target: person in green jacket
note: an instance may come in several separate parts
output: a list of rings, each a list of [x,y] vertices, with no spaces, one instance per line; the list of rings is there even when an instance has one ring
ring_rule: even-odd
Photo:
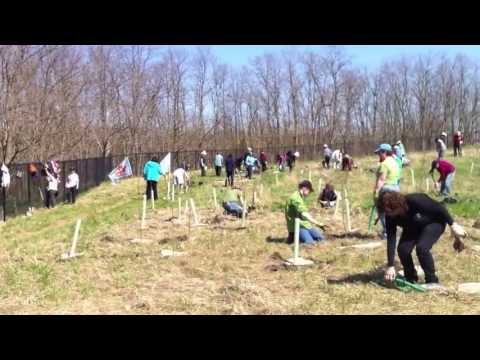
[[[158,199],[157,186],[158,181],[161,175],[163,175],[159,162],[157,157],[154,157],[144,165],[144,170],[143,172],[144,178],[147,182],[146,187],[146,195],[148,200],[150,201],[152,190],[154,194],[154,199],[156,200]]]
[[[285,207],[285,216],[287,224],[288,236],[288,243],[293,243],[295,226],[295,218],[300,218],[300,229],[299,238],[300,242],[308,245],[312,245],[325,239],[324,233],[312,225],[316,225],[325,230],[325,226],[321,223],[317,221],[308,213],[308,209],[304,201],[307,196],[314,191],[311,181],[305,180],[298,185],[298,190],[293,193],[286,202]]]

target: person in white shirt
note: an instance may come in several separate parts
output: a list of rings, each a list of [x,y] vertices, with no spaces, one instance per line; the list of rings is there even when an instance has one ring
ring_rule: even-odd
[[[48,183],[46,191],[46,207],[49,208],[54,208],[55,206],[56,201],[56,197],[58,193],[58,184],[59,182],[58,175],[52,172],[51,173],[47,167],[46,171],[47,179]]]
[[[173,172],[174,186],[178,186],[180,192],[180,190],[184,190],[189,181],[189,177],[188,173],[184,167],[179,167]]]
[[[222,155],[218,152],[217,152],[215,156],[214,162],[216,174],[216,176],[221,176],[221,172],[223,164],[223,160],[224,160]]]
[[[70,173],[67,178],[65,188],[66,186],[67,198],[67,202],[74,204],[76,200],[76,195],[79,189],[79,177],[74,168],[70,168]]]
[[[333,151],[330,161],[333,167],[333,169],[340,169],[342,164],[343,156],[342,152],[340,149],[336,149],[338,150]]]

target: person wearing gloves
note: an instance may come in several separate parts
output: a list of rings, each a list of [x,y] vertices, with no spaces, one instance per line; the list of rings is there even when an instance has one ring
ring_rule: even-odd
[[[411,254],[414,247],[421,267],[425,275],[425,288],[432,289],[438,286],[439,279],[436,275],[435,263],[431,251],[432,246],[436,243],[444,232],[447,224],[449,225],[454,239],[453,248],[459,252],[465,248],[461,238],[468,236],[461,225],[456,223],[445,207],[425,194],[417,193],[405,195],[397,192],[385,192],[379,200],[380,207],[386,216],[387,236],[387,268],[384,276],[386,281],[393,281],[396,277],[396,271],[394,266],[397,226],[401,227],[402,231],[398,245],[398,256],[403,267],[406,280],[412,283],[418,282],[418,277]]]
[[[375,152],[379,157],[380,164],[377,170],[377,176],[373,192],[374,204],[377,204],[377,209],[378,215],[383,227],[383,238],[386,239],[387,237],[385,221],[385,216],[378,206],[378,200],[384,192],[400,192],[399,182],[400,170],[396,162],[391,155],[393,150],[389,144],[381,144],[376,150]]]
[[[146,192],[147,200],[151,200],[151,193],[153,190],[154,200],[158,200],[157,185],[158,181],[161,175],[163,175],[160,164],[157,157],[153,157],[152,159],[145,164],[143,173],[145,181],[147,182],[146,187]]]
[[[287,200],[285,206],[285,215],[288,233],[288,243],[293,243],[294,239],[295,223],[295,218],[300,218],[300,225],[299,242],[309,245],[313,245],[325,239],[324,234],[312,225],[316,225],[324,230],[325,230],[325,225],[315,220],[308,212],[308,210],[304,200],[310,193],[315,192],[310,181],[306,180],[299,183],[298,188]]]
[[[204,177],[206,176],[207,172],[207,168],[206,159],[207,153],[204,149],[200,154],[200,162],[201,176]]]
[[[67,201],[72,204],[74,204],[76,200],[76,195],[79,189],[79,177],[74,168],[73,167],[70,169],[70,173],[67,177],[65,186],[67,191]]]

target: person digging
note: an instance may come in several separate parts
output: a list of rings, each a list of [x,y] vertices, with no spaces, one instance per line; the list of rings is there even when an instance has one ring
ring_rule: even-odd
[[[425,275],[425,290],[440,288],[431,249],[445,231],[447,223],[449,225],[454,239],[453,247],[459,253],[465,248],[461,238],[465,238],[467,234],[461,225],[456,223],[445,207],[425,194],[417,193],[405,195],[398,192],[384,192],[379,199],[379,207],[385,215],[387,235],[387,266],[384,277],[387,282],[393,282],[396,277],[396,271],[394,265],[397,226],[402,228],[402,233],[397,247],[399,258],[404,270],[405,279],[411,283],[417,283],[419,279],[411,254],[415,247],[420,265]]]
[[[308,209],[304,201],[305,198],[314,191],[311,181],[305,180],[299,183],[298,188],[288,199],[285,205],[285,216],[287,225],[288,235],[287,243],[291,244],[294,242],[295,218],[300,218],[300,223],[299,242],[308,245],[314,245],[325,239],[324,234],[317,228],[312,225],[315,225],[325,231],[327,226],[316,220],[308,213]]]
[[[443,196],[443,202],[448,203],[453,203],[458,202],[450,194],[452,186],[455,176],[456,169],[454,165],[447,161],[442,159],[438,159],[433,161],[432,160],[431,168],[429,174],[431,175],[435,185],[436,190],[439,190],[441,196]],[[433,176],[434,170],[437,170],[440,176],[437,183]]]

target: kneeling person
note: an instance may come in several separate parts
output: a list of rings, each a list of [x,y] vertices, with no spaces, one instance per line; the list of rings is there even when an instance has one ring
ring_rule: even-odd
[[[235,216],[241,218],[242,216],[243,210],[243,206],[240,200],[240,192],[237,190],[231,188],[227,188],[222,205],[227,214]],[[245,210],[247,216],[247,212],[248,213],[246,209]]]
[[[336,192],[335,194],[334,188],[331,184],[327,183],[324,188],[318,199],[319,202],[323,208],[325,208],[334,207],[336,203],[337,197]]]
[[[295,218],[300,218],[300,231],[299,238],[300,242],[307,244],[314,244],[317,242],[325,239],[323,233],[318,229],[313,226],[314,225],[324,229],[325,226],[321,223],[315,220],[308,212],[308,210],[304,200],[314,190],[310,181],[304,180],[298,186],[298,190],[293,193],[286,202],[285,209],[285,216],[287,224],[288,234],[289,232],[288,242],[292,243],[294,239],[295,223]]]

